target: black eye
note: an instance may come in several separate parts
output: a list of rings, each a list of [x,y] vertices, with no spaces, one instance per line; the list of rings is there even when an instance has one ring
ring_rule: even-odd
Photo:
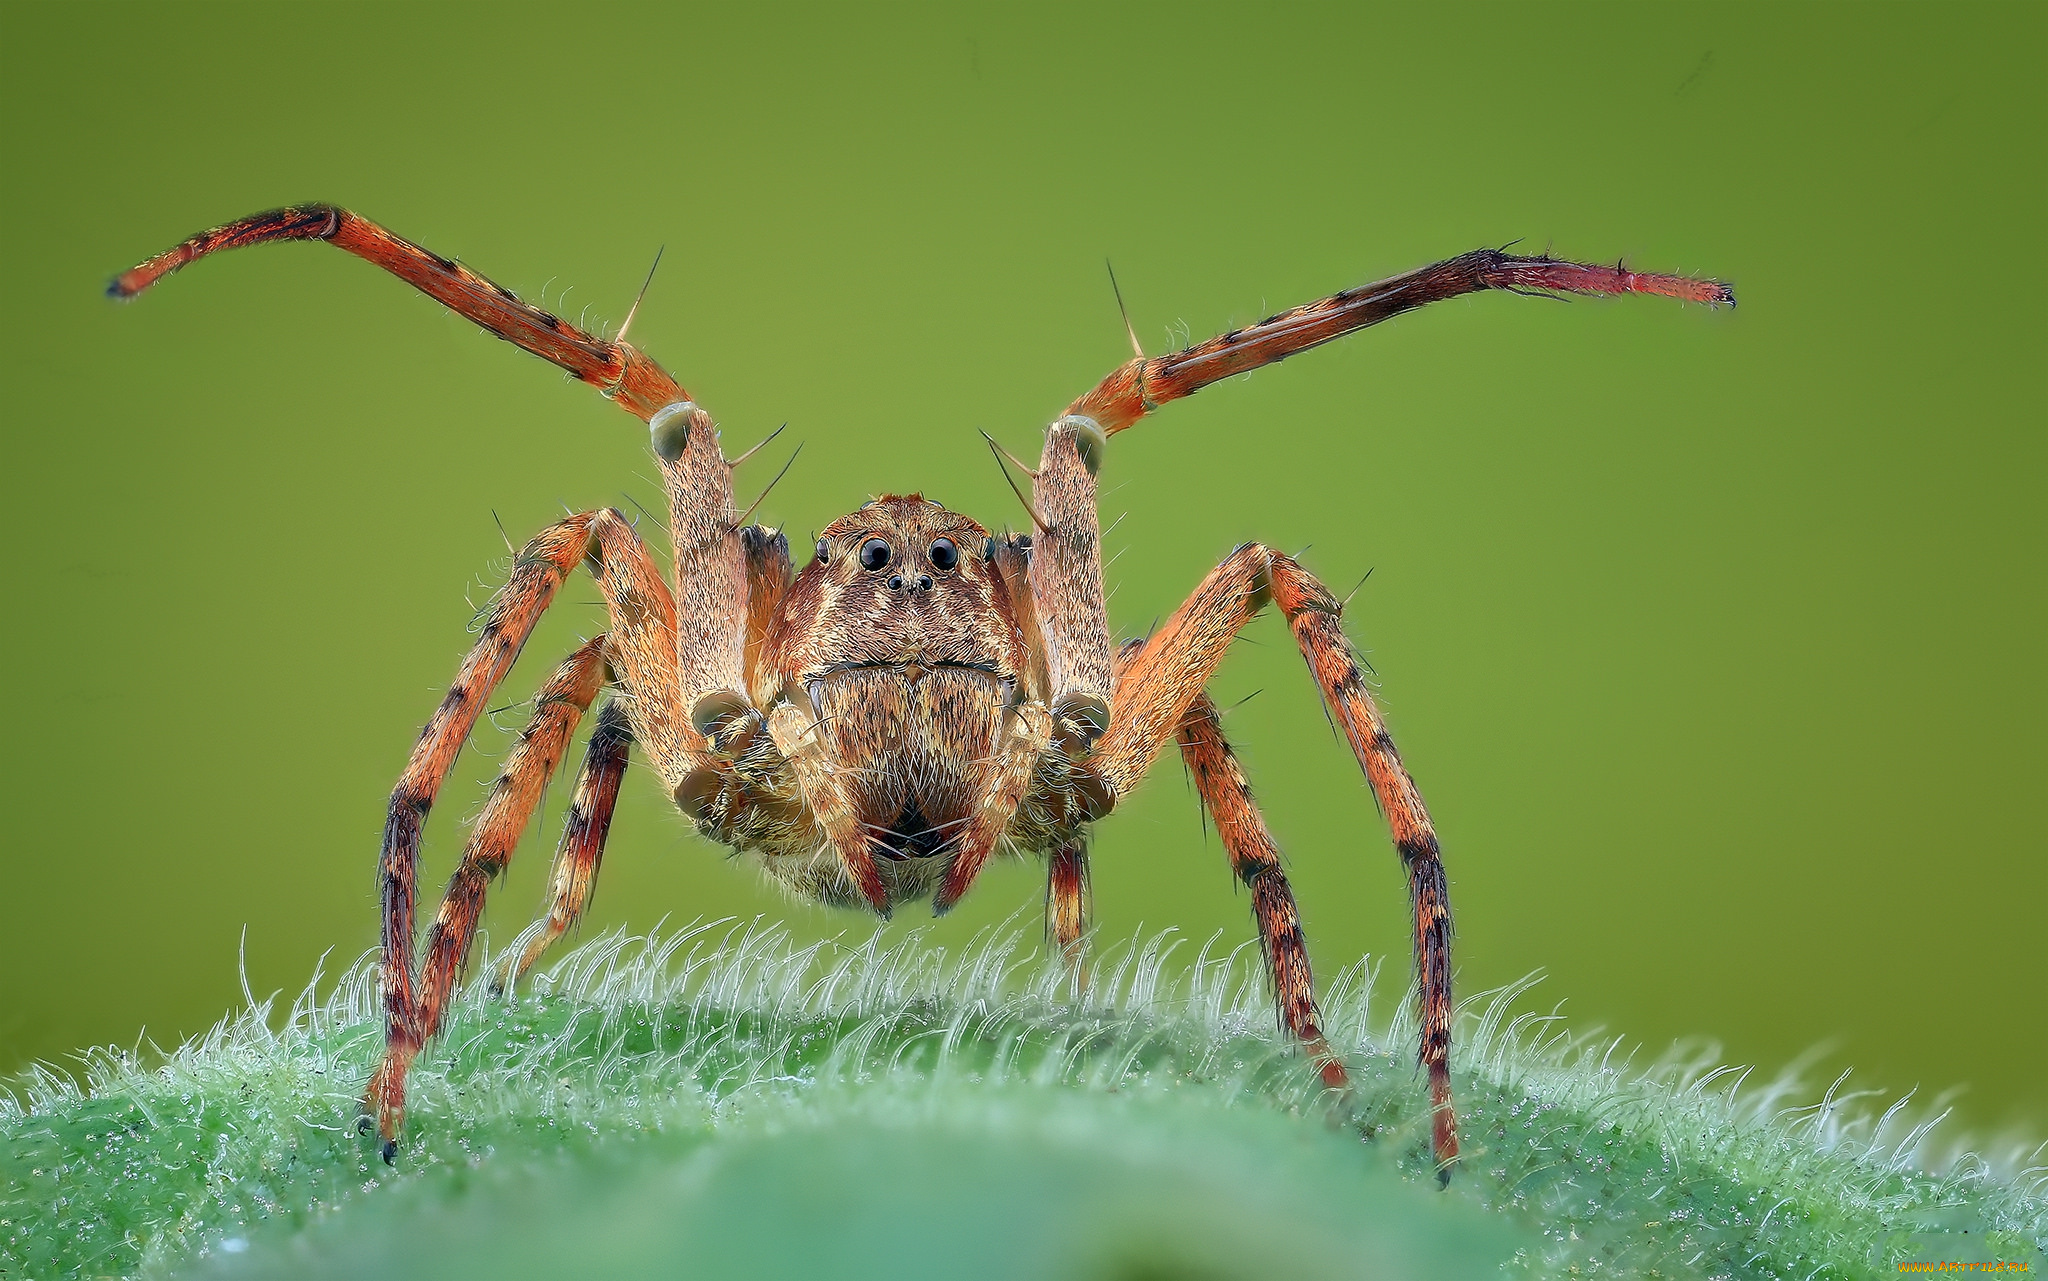
[[[928,556],[933,567],[941,571],[951,570],[957,564],[959,556],[957,547],[950,539],[940,538],[933,543],[928,550]]]
[[[859,553],[860,562],[864,568],[871,571],[881,569],[889,563],[891,548],[885,540],[878,538],[870,538],[862,544]]]

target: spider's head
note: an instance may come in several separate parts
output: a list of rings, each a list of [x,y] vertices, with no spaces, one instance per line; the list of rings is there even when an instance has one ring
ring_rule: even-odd
[[[914,494],[883,496],[832,522],[817,540],[814,559],[800,572],[782,602],[769,643],[770,663],[786,678],[800,679],[834,669],[865,666],[972,666],[1006,679],[1017,676],[1024,661],[1024,646],[989,532],[974,520]]]

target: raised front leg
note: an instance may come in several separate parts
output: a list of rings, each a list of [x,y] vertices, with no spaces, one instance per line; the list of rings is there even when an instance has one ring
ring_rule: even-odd
[[[1071,762],[1087,761],[1110,718],[1112,666],[1106,618],[1095,478],[1107,439],[1157,408],[1229,376],[1253,370],[1429,303],[1484,289],[1518,293],[1649,294],[1714,305],[1734,305],[1733,290],[1722,283],[1482,249],[1378,282],[1349,289],[1168,355],[1130,360],[1076,400],[1048,430],[1040,465],[1033,475],[1031,514],[1037,530],[1027,574],[1055,718],[1055,741]],[[1074,775],[1072,795],[1085,818],[1105,813],[1108,799],[1089,790],[1089,770]],[[1171,717],[1150,727],[1160,736],[1171,732],[1184,700]]]
[[[1067,415],[1086,417],[1108,435],[1125,429],[1156,408],[1223,379],[1267,365],[1418,307],[1470,292],[1495,289],[1518,293],[1649,294],[1712,305],[1735,305],[1733,289],[1724,283],[1679,276],[1629,271],[1625,265],[1599,266],[1481,249],[1400,275],[1331,295],[1174,353],[1155,358],[1138,357],[1121,367],[1068,407]]]
[[[494,335],[559,366],[648,423],[669,498],[675,569],[669,606],[672,687],[688,717],[665,735],[653,735],[637,714],[635,726],[671,788],[695,798],[717,790],[702,766],[707,749],[704,738],[746,708],[744,666],[746,571],[732,498],[732,468],[720,450],[714,421],[666,370],[628,343],[586,333],[460,264],[429,251],[346,209],[317,204],[270,210],[198,234],[115,278],[107,290],[114,298],[131,299],[171,272],[215,252],[279,241],[307,240],[328,242],[397,276]],[[695,759],[678,773],[667,766]]]
[[[462,265],[409,241],[348,210],[322,203],[269,210],[205,231],[114,278],[106,292],[115,299],[132,299],[168,274],[212,253],[280,241],[324,241],[390,272],[491,333],[566,370],[643,420],[689,396],[664,369],[630,345],[595,337],[520,299],[511,291]]]

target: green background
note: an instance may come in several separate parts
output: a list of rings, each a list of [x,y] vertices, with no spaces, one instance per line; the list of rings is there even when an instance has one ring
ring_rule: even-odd
[[[617,323],[660,244],[668,251],[634,334],[717,414],[734,449],[787,420],[806,452],[762,510],[797,541],[876,491],[918,489],[994,524],[1020,517],[975,428],[1029,454],[1046,419],[1128,354],[1101,262],[1113,257],[1139,335],[1155,353],[1327,291],[1501,242],[1733,280],[1741,309],[1483,296],[1448,303],[1175,406],[1113,441],[1103,475],[1114,631],[1140,633],[1244,539],[1295,549],[1341,593],[1374,567],[1348,618],[1379,672],[1389,720],[1441,824],[1458,916],[1462,992],[1548,970],[1534,1001],[1662,1048],[1699,1035],[1770,1071],[1820,1042],[1867,1087],[1960,1086],[1974,1126],[2048,1123],[2042,946],[2043,324],[2033,252],[2041,231],[2043,11],[2037,7],[1200,8],[866,14],[844,9],[9,7],[4,18],[5,517],[9,544],[0,1069],[96,1042],[197,1033],[238,998],[237,936],[255,989],[298,988],[324,951],[346,962],[375,941],[373,862],[385,795],[506,560],[495,515],[517,540],[572,507],[658,501],[643,428],[587,391],[340,252],[274,247],[210,260],[126,308],[100,298],[106,277],[201,227],[291,200],[339,201],[566,314]],[[1382,825],[1279,625],[1258,623],[1215,683],[1230,725],[1285,849],[1323,975],[1368,951],[1406,970],[1406,898]],[[1095,901],[1109,938],[1144,925],[1251,938],[1248,910],[1172,759],[1099,835]],[[643,773],[630,776],[591,924],[770,914],[807,936],[866,933],[862,919],[792,904],[691,835]],[[426,883],[439,885],[505,733],[468,752],[431,829]],[[536,909],[567,781],[490,906],[500,940]],[[1039,866],[994,868],[938,938],[1037,910]],[[600,621],[588,585],[566,591],[501,706]],[[748,501],[782,461],[765,455],[739,481]]]

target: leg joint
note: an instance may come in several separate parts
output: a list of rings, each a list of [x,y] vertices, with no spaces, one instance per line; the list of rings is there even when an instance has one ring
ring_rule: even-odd
[[[1291,893],[1283,870],[1278,862],[1267,858],[1249,858],[1238,862],[1236,869],[1242,882],[1256,893],[1268,885],[1282,893]]]
[[[1404,865],[1412,865],[1420,861],[1441,863],[1440,847],[1433,833],[1425,831],[1415,835],[1403,837],[1396,841],[1396,847]]]
[[[1246,615],[1257,614],[1273,601],[1272,562],[1278,554],[1265,544],[1248,542],[1237,546],[1221,565],[1221,569],[1240,569],[1247,574],[1244,586]]]

